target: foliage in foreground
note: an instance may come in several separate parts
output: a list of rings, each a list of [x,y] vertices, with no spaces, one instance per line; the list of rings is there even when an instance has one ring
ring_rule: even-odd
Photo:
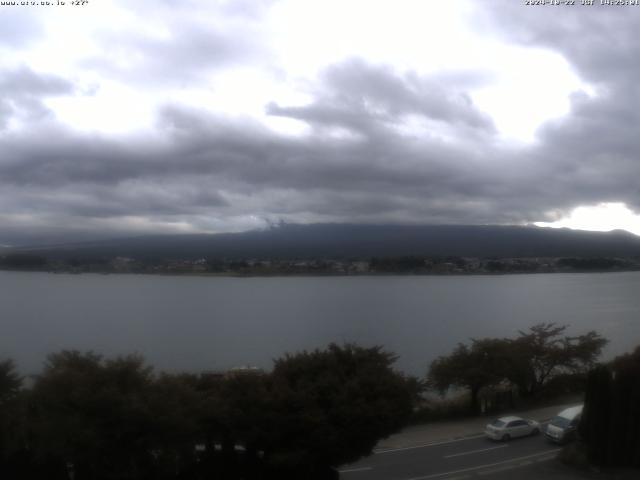
[[[535,325],[514,339],[498,338],[472,339],[469,345],[460,343],[450,355],[439,357],[431,363],[428,374],[429,385],[443,393],[451,387],[467,388],[470,393],[470,410],[477,413],[480,409],[479,396],[482,389],[505,385],[516,388],[519,395],[524,398],[536,398],[555,381],[564,378],[568,375],[585,374],[594,365],[607,341],[594,331],[575,337],[563,336],[567,326],[557,326],[552,322]]]
[[[95,354],[66,351],[51,355],[31,389],[20,390],[21,381],[11,362],[0,363],[0,479],[67,479],[84,480],[131,479],[205,479],[332,478],[332,468],[369,454],[378,440],[400,429],[409,417],[418,392],[418,383],[393,371],[394,356],[378,347],[364,348],[353,345],[332,345],[326,349],[289,355],[276,360],[272,373],[245,371],[223,374],[157,374],[140,357],[132,356],[107,359]]]
[[[580,434],[587,447],[587,455],[591,463],[599,466],[640,467],[640,346],[632,353],[617,357],[611,365],[601,366],[589,373],[584,410],[580,426]]]

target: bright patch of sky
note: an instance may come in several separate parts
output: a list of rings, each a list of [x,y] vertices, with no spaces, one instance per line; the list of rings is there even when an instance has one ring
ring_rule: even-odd
[[[569,113],[569,94],[577,90],[592,92],[591,88],[580,80],[561,56],[552,51],[508,45],[474,31],[469,24],[472,8],[470,2],[426,2],[422,0],[402,0],[391,2],[350,1],[330,0],[319,2],[304,2],[289,0],[280,3],[271,14],[270,21],[275,47],[284,70],[293,76],[312,77],[322,66],[356,55],[371,61],[391,65],[398,69],[425,74],[436,74],[440,72],[482,72],[487,79],[485,84],[469,86],[469,92],[476,105],[491,116],[505,139],[529,141],[534,138],[535,131],[544,121]]]
[[[640,236],[640,215],[628,208],[625,203],[617,202],[603,203],[593,206],[584,206],[578,207],[573,210],[567,215],[553,222],[536,222],[535,225],[543,227],[564,228],[598,231],[609,231],[617,229],[623,229]]]

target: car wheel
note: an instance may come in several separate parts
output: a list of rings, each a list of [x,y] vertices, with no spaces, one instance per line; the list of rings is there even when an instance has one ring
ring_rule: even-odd
[[[509,434],[504,434],[502,437],[502,441],[506,442],[510,441],[511,437]]]
[[[540,429],[538,428],[534,428],[531,433],[532,437],[533,436],[540,434]]]

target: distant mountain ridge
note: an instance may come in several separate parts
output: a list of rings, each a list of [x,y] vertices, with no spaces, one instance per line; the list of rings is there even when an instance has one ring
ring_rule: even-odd
[[[247,258],[266,259],[369,258],[374,257],[414,256],[513,257],[619,256],[630,257],[640,256],[640,237],[625,231],[595,232],[523,226],[442,225],[368,225],[346,224],[286,224],[271,228],[238,233],[140,236],[131,238],[17,249],[53,258],[126,257],[145,259]]]

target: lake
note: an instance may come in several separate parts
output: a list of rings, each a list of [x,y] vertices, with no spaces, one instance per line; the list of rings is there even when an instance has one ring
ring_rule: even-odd
[[[606,350],[607,359],[640,344],[640,272],[585,274],[544,274],[489,276],[392,276],[237,278],[175,276],[64,274],[0,272],[0,359],[11,356],[23,373],[38,373],[47,354],[63,349],[93,350],[109,356],[136,352],[145,356],[149,363],[162,370],[218,370],[246,364],[270,368],[273,359],[287,352],[326,346],[330,342],[356,342],[363,346],[382,345],[400,356],[396,366],[407,373],[423,375],[430,361],[472,337],[508,337],[538,322],[556,322],[570,325],[570,333],[580,334],[594,328],[611,341]]]

